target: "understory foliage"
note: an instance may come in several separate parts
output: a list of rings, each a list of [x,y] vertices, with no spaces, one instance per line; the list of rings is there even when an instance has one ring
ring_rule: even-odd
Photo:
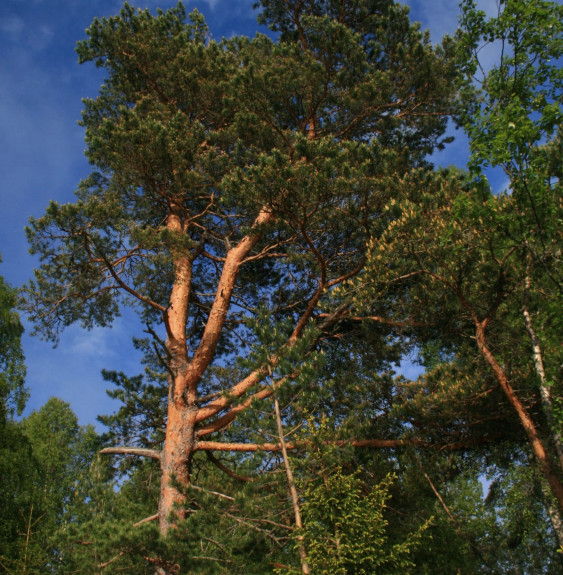
[[[86,100],[82,120],[92,172],[79,186],[74,204],[50,203],[45,216],[32,220],[27,235],[42,264],[23,292],[23,304],[39,334],[56,341],[59,331],[76,322],[87,328],[109,325],[125,306],[136,311],[147,329],[133,343],[144,355],[142,374],[103,372],[120,407],[100,420],[109,428],[104,438],[80,427],[66,405],[54,399],[16,426],[7,421],[23,392],[21,367],[1,380],[5,421],[33,471],[29,493],[20,491],[32,540],[50,558],[38,560],[43,572],[197,574],[558,573],[562,565],[556,549],[563,544],[563,454],[561,450],[561,131],[561,7],[541,0],[500,2],[499,16],[488,21],[470,0],[463,2],[460,33],[435,45],[409,18],[406,8],[390,0],[261,0],[259,19],[273,34],[213,41],[201,13],[187,15],[182,5],[155,15],[126,4],[119,15],[94,21],[77,48],[81,63],[93,62],[107,73],[97,98]],[[445,130],[453,119],[467,130],[472,148],[471,173],[432,167],[427,157],[450,142]],[[493,194],[481,169],[502,165],[510,182],[508,189]],[[477,60],[482,42],[500,43],[502,59],[488,71]],[[410,379],[396,372],[406,357],[420,365],[422,375]],[[18,561],[30,555],[14,552],[5,572],[23,572]]]

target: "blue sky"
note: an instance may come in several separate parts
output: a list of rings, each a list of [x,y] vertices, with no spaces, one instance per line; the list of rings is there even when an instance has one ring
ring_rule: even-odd
[[[77,124],[82,108],[81,97],[95,97],[103,74],[92,65],[78,65],[74,49],[77,41],[85,37],[85,30],[96,16],[108,16],[117,13],[123,4],[117,0],[1,0],[0,5],[0,175],[0,250],[3,260],[0,271],[9,283],[17,287],[30,279],[36,261],[29,255],[24,229],[30,216],[42,216],[49,201],[70,202],[79,181],[90,172],[84,154],[83,129]],[[105,395],[106,385],[99,374],[102,368],[123,370],[131,374],[140,373],[139,360],[131,345],[131,337],[138,329],[134,319],[127,316],[117,319],[112,329],[95,329],[89,332],[73,326],[64,333],[58,347],[30,336],[31,327],[26,325],[24,344],[31,397],[26,412],[39,407],[51,396],[55,395],[70,403],[82,424],[95,423],[96,415],[113,411],[118,406]],[[253,35],[259,30],[252,0],[184,0],[187,10],[198,9],[203,13],[215,38],[237,34]],[[432,40],[438,42],[445,33],[453,33],[457,26],[458,7],[455,0],[410,0],[411,16],[431,31]],[[465,165],[467,154],[466,142],[461,133],[455,132],[456,142],[436,159],[437,163]],[[171,8],[177,1],[145,0],[130,3],[143,8]],[[496,0],[482,0],[477,3],[490,14],[496,10]]]

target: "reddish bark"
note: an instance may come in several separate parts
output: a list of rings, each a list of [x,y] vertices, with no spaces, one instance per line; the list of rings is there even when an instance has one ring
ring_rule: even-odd
[[[183,400],[173,400],[171,392],[169,399],[168,418],[165,443],[161,455],[161,485],[159,505],[159,521],[161,533],[165,534],[175,523],[175,518],[181,519],[184,515],[182,508],[185,506],[186,499],[183,491],[188,487],[190,478],[189,465],[194,449],[194,422],[195,409],[187,406]],[[180,485],[184,489],[177,489]]]
[[[204,372],[212,361],[228,312],[239,269],[260,238],[259,228],[273,219],[273,213],[261,209],[249,234],[227,253],[217,288],[215,298],[199,345],[192,358],[188,358],[186,342],[186,330],[191,282],[192,260],[188,257],[179,253],[174,261],[175,274],[169,308],[165,316],[168,335],[167,343],[172,372],[168,400],[168,415],[165,442],[160,458],[162,475],[159,505],[159,518],[161,534],[165,534],[184,514],[182,510],[186,501],[185,491],[190,483],[190,462],[196,447],[195,429],[198,420],[197,395],[197,386]],[[186,232],[187,226],[173,208],[167,223],[170,230],[182,234]]]
[[[209,441],[197,441],[196,450],[211,451],[245,452],[268,451],[281,451],[281,445],[277,443],[252,444],[248,443],[228,443]],[[381,439],[352,439],[348,440],[338,440],[322,442],[326,445],[338,446],[342,447],[346,446],[376,448],[395,448],[410,445],[422,445],[421,441],[414,439],[391,439],[387,440]],[[302,441],[304,442],[291,442],[285,443],[285,448],[289,450],[310,447],[314,445],[312,442]]]
[[[160,457],[161,471],[161,486],[159,504],[159,522],[161,533],[166,533],[175,523],[175,517],[180,519],[183,515],[182,508],[185,503],[185,496],[174,485],[187,485],[189,481],[189,462],[194,450],[189,448],[194,442],[194,426],[193,417],[195,408],[190,411],[190,405],[195,399],[186,394],[187,389],[185,376],[188,363],[188,357],[186,343],[186,326],[192,275],[192,259],[184,254],[174,254],[174,281],[171,293],[169,307],[165,315],[165,322],[168,334],[167,345],[170,358],[172,375],[170,382],[168,398],[168,413],[165,443]],[[179,210],[173,206],[167,222],[168,228],[176,234],[185,234],[188,225],[183,221]]]

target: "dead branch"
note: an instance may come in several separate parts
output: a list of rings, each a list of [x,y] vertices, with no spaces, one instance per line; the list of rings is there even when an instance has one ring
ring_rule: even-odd
[[[103,569],[105,568],[117,560],[127,552],[125,551],[121,551],[120,553],[111,559],[103,563],[97,565],[99,569]]]
[[[141,525],[158,519],[159,518],[159,514],[157,513],[153,515],[143,519],[133,524],[133,527],[136,527]]]
[[[122,446],[118,446],[114,447],[108,447],[100,450],[99,454],[111,454],[134,455],[141,456],[151,458],[156,460],[160,460],[160,452],[156,450],[141,448]]]
[[[189,487],[195,490],[203,492],[207,494],[215,495],[215,496],[234,502],[235,500],[234,498],[225,494],[207,489],[190,483]]]

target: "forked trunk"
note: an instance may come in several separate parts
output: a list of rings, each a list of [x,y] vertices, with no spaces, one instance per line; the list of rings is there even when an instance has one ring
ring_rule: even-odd
[[[167,346],[170,359],[171,376],[168,403],[168,412],[165,443],[160,457],[162,471],[159,510],[160,531],[163,536],[186,515],[186,493],[190,480],[190,465],[196,443],[195,429],[197,421],[197,389],[198,383],[213,359],[227,315],[239,268],[260,237],[257,229],[273,220],[272,213],[263,209],[256,218],[249,233],[234,247],[229,250],[226,256],[213,303],[199,345],[190,359],[186,344],[186,329],[191,285],[193,261],[190,256],[182,253],[178,254],[174,262],[174,282],[165,319],[168,335]],[[171,212],[168,219],[168,228],[179,235],[186,234],[187,226],[177,214],[182,211],[178,208]]]

